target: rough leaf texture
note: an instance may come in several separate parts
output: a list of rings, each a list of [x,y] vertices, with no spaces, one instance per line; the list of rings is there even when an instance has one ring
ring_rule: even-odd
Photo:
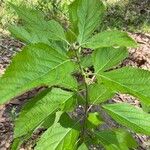
[[[47,90],[43,92],[38,96],[33,99],[28,103],[25,106],[21,112],[21,113],[15,123],[15,129],[14,136],[15,138],[24,135],[33,130],[40,124],[51,114],[58,110],[61,106],[71,98],[72,98],[73,94],[72,92],[68,92],[57,88],[53,88],[50,92],[50,90]]]
[[[35,26],[34,27],[30,26],[31,27],[27,27],[19,26],[21,27],[15,26],[11,26],[9,29],[10,32],[16,37],[24,42],[29,43],[37,43],[42,42],[46,44],[49,44],[49,41],[52,40],[59,40],[66,41],[63,29],[59,24],[59,23],[53,20],[49,20],[51,21],[46,22],[46,20],[43,26],[39,26],[35,24]]]
[[[123,32],[115,30],[113,32],[113,30],[111,31],[105,31],[97,34],[88,40],[84,43],[84,47],[91,48],[91,49],[95,49],[105,47],[113,47],[117,46],[124,47],[136,47],[137,45],[135,41],[130,37],[128,35],[126,32]]]
[[[77,34],[78,32],[78,26],[77,28],[78,21],[78,17],[77,12],[80,0],[76,0],[70,4],[69,9],[69,17],[71,25],[71,28],[74,32],[75,33]]]
[[[63,29],[59,23],[53,20],[47,21],[45,21],[43,15],[39,11],[28,8],[24,7],[26,6],[21,6],[19,7],[12,4],[11,5],[17,13],[18,15],[22,20],[24,24],[24,26],[16,27],[18,26],[11,26],[10,29],[9,29],[12,34],[21,40],[28,43],[35,43],[42,42],[48,44],[49,42],[49,40],[59,40],[66,41],[66,39],[65,34]]]
[[[126,48],[117,48],[110,47],[106,48],[101,48],[94,51],[92,55],[94,67],[96,73],[103,72],[110,69],[111,68],[117,65],[118,64],[128,56],[128,50],[127,52]]]
[[[69,88],[72,88],[76,86],[76,83],[71,74],[74,70],[74,65],[67,56],[63,53],[53,49],[50,47],[44,44],[34,44],[36,45],[31,45],[24,48],[22,52],[21,52],[16,56],[15,57],[3,76],[0,79],[0,95],[1,99],[0,100],[0,104],[4,103],[11,99],[12,98],[21,94],[36,87],[46,85],[48,86],[57,85],[65,86]]]
[[[78,11],[77,9],[78,13],[77,11],[78,17],[78,26],[79,32],[78,41],[80,44],[81,45],[89,38],[95,29],[99,24],[100,22],[100,18],[101,20],[105,9],[105,8],[104,4],[101,1],[97,0],[81,0],[79,4]]]
[[[73,123],[71,119],[72,118],[68,118],[68,115],[61,115],[63,116],[62,123],[61,122],[61,117],[59,121],[59,123],[56,118],[55,122],[52,127],[51,127],[43,134],[41,138],[37,144],[37,147],[36,145],[35,150],[42,150],[40,149],[49,150],[76,150],[77,146],[77,140],[79,135],[79,131],[73,128],[76,126],[76,123]]]
[[[113,97],[114,95],[114,91],[113,93],[110,89],[106,88],[103,84],[93,84],[89,86],[89,93],[90,103],[93,104],[99,104]]]
[[[105,148],[107,150],[129,150],[129,148],[136,148],[137,146],[136,142],[135,141],[131,135],[126,131],[119,129],[117,130],[106,130],[100,131],[95,132],[95,134],[99,141]]]
[[[120,69],[119,69],[108,72],[104,72],[103,74],[98,74],[98,78],[100,81],[101,79],[103,83],[112,90],[118,92],[120,92],[130,94],[134,96],[139,98],[139,100],[140,100],[145,103],[145,104],[150,105],[150,72],[145,70],[140,69],[131,67],[125,67]]]
[[[83,143],[79,146],[78,150],[88,150],[88,149],[85,143]]]
[[[141,109],[128,104],[122,103],[118,104],[112,104],[104,105],[103,108],[107,111],[109,115],[119,123],[129,128],[138,133],[142,133],[146,135],[150,135],[150,114],[146,113]]]

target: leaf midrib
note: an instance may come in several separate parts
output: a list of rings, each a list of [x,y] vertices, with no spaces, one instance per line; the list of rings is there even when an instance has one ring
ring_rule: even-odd
[[[80,41],[81,39],[80,44],[80,46],[83,45],[83,40],[85,42],[84,38],[85,34],[86,29],[85,31],[86,23],[87,20],[89,18],[87,17],[88,13],[86,13],[85,17],[86,16],[84,19],[84,22],[82,28],[81,37]],[[87,7],[87,11],[86,12],[89,12],[89,7]],[[87,0],[87,5],[89,5],[88,1]],[[83,5],[83,4],[82,3],[82,5]],[[79,16],[79,18],[80,18],[80,17]]]
[[[66,133],[61,139],[58,144],[55,148],[56,150],[58,147],[66,136],[67,136],[67,133],[68,135],[70,131],[74,129],[70,128],[69,129]]]
[[[43,118],[40,122],[35,125],[34,129],[38,126],[39,125],[51,114],[53,114],[59,107],[59,106],[63,104],[70,99],[73,95],[70,95],[70,96],[66,98],[63,102],[58,104],[58,107],[53,109],[52,111],[47,114],[48,115],[44,117],[46,118]],[[15,138],[19,137],[21,136],[15,136]],[[24,134],[26,133],[22,134],[22,135],[26,135]],[[29,131],[32,131],[33,129],[31,130]]]
[[[37,80],[39,80],[43,77],[50,73],[50,72],[54,70],[58,67],[70,61],[69,59],[65,61],[64,61],[50,70],[46,72],[46,73],[39,77],[33,80],[26,83],[25,84],[23,87],[22,89],[22,87],[18,88],[16,88],[17,90],[15,91],[21,91],[19,90],[23,89],[23,92],[16,94],[19,95],[23,93],[27,90],[29,90],[28,87],[34,88],[35,87],[34,84],[35,84]],[[11,93],[10,91],[9,95],[12,95],[13,92],[14,94],[14,91],[12,91]],[[49,85],[44,83],[43,83],[43,85]],[[31,86],[29,86],[29,85],[30,82],[30,85],[33,85]],[[8,94],[9,93],[6,94],[7,96]],[[41,82],[40,85],[42,84]],[[12,96],[10,97],[13,98]],[[38,84],[37,86],[39,86]],[[4,95],[3,97],[5,97]]]
[[[128,90],[133,92],[134,94],[132,95],[135,95],[136,97],[142,97],[140,96],[147,98],[146,96],[142,94],[138,91],[136,91],[132,89],[131,89],[123,84],[120,83],[114,80],[112,80],[112,79],[105,76],[101,74],[95,74],[102,77],[108,80],[121,86],[124,88],[126,88]],[[147,102],[146,101],[146,100],[142,98],[142,99],[145,103],[149,103]],[[138,96],[137,93],[141,95]],[[131,92],[128,94],[131,94],[132,96]]]
[[[106,90],[98,96],[94,101],[93,104],[95,104],[98,100],[107,90]],[[100,103],[101,103],[101,102],[100,101]]]
[[[111,147],[112,145],[115,149],[116,147],[117,146],[117,148],[121,148],[119,147],[121,146],[118,147],[118,146],[114,144],[110,142],[105,138],[97,133],[96,134],[97,136],[102,138],[105,142],[111,144]],[[103,143],[103,145],[106,145],[104,142],[101,141],[101,143]],[[106,146],[104,146],[104,147],[105,147]]]
[[[120,118],[125,120],[125,122],[126,120],[128,125],[128,122],[137,127],[139,129],[137,130],[141,129],[139,130],[146,132],[149,132],[147,131],[139,126],[138,126],[133,122],[132,122],[129,120],[127,119],[129,118],[123,117],[119,114],[116,112],[115,112],[108,108],[104,106],[103,105],[104,110],[105,108],[107,112],[108,111],[112,113],[116,116],[119,116]],[[134,128],[129,127],[132,129]],[[117,118],[116,120],[118,120]],[[110,116],[111,116],[111,115],[110,114]],[[112,116],[112,118],[113,118],[113,117]],[[122,123],[121,122],[121,124],[122,124]],[[126,125],[125,124],[125,126],[126,126]],[[130,125],[129,124],[129,126],[130,126]],[[136,129],[135,130],[136,132]],[[140,133],[141,133],[142,132],[140,132]],[[139,132],[139,131],[138,131],[138,132]]]
[[[110,58],[109,61],[108,61],[99,69],[98,70],[96,73],[97,74],[107,66],[111,61],[112,59],[113,61],[113,58],[114,56]],[[119,52],[117,56],[120,56],[120,54]]]

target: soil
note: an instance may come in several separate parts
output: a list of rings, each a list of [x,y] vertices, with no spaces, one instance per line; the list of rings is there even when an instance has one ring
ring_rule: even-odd
[[[40,91],[44,88],[36,89],[26,93],[23,95],[16,98],[7,104],[3,105],[0,106],[0,150],[9,150],[13,139],[13,134],[14,120],[18,115],[19,112],[21,108],[27,101],[33,97]],[[142,68],[148,70],[150,70],[150,35],[148,34],[134,33],[128,33],[138,42],[139,46],[139,47],[135,49],[129,49],[129,58],[125,59],[123,63],[119,65],[120,67],[125,66],[132,66]],[[0,74],[1,76],[4,72],[6,68],[10,63],[12,58],[16,53],[20,51],[20,50],[24,45],[22,42],[15,40],[12,38],[2,35],[0,41]],[[127,102],[134,105],[138,107],[141,107],[139,101],[135,98],[131,96],[123,94],[117,94],[114,98],[109,101],[112,102]],[[140,146],[139,146],[138,150],[150,150],[150,137],[139,135],[135,134],[137,135],[134,135]],[[39,130],[32,138],[32,139],[22,146],[21,150],[31,150],[34,144],[34,139],[36,139],[38,135],[43,131]],[[112,121],[113,127],[114,125]]]

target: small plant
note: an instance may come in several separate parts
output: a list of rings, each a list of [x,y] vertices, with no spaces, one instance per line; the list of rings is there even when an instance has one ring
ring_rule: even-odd
[[[11,64],[7,69],[5,73],[0,80],[0,103],[2,104],[7,102],[11,99],[37,87],[47,86],[47,88],[25,105],[20,113],[19,117],[15,120],[14,139],[12,149],[18,149],[21,144],[30,137],[35,130],[40,127],[44,127],[47,129],[38,140],[34,150],[86,150],[92,145],[96,146],[101,145],[107,150],[121,150],[134,149],[137,147],[137,143],[130,134],[129,129],[137,133],[150,135],[150,114],[137,107],[124,103],[107,104],[106,101],[114,96],[117,92],[130,94],[138,98],[143,106],[150,106],[150,72],[145,70],[129,67],[125,67],[116,69],[115,66],[128,56],[127,47],[137,47],[136,42],[127,35],[127,33],[114,30],[98,33],[94,32],[102,19],[106,9],[104,4],[98,0],[75,0],[69,7],[70,28],[64,31],[61,25],[54,20],[46,21],[40,12],[23,7],[18,7],[11,4],[22,20],[24,26],[11,26],[10,30],[12,34],[27,44],[13,59]],[[121,125],[117,128],[100,128],[107,124],[101,111],[105,111],[109,115],[117,122]],[[75,115],[75,108],[82,108],[83,112],[80,117]],[[91,110],[91,105],[95,105],[100,108],[101,112]],[[89,69],[90,73],[88,73],[87,68]],[[88,52],[88,56],[84,54]]]

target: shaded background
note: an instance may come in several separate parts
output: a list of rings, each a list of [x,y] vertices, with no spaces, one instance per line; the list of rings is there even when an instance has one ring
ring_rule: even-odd
[[[116,28],[118,29],[125,30],[133,32],[150,32],[150,0],[104,0],[107,6],[107,12],[104,18],[103,29],[102,27],[103,30],[108,29]],[[17,5],[26,5],[27,7],[31,7],[35,9],[41,10],[44,14],[46,19],[50,19],[53,18],[57,20],[62,21],[62,24],[66,22],[65,14],[67,17],[67,9],[68,5],[72,0],[20,0],[1,0],[0,3],[0,21],[1,19],[0,26],[0,32],[6,32],[7,30],[8,25],[14,23],[19,23],[17,16],[14,11],[9,7],[8,2],[11,2]]]

